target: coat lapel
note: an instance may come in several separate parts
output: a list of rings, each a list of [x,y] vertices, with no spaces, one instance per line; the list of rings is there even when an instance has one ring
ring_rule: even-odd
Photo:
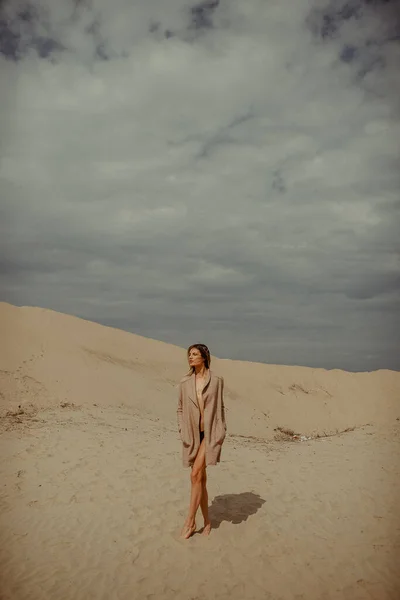
[[[207,387],[208,387],[209,384],[211,379],[211,372],[209,369],[208,372],[207,376],[203,390],[203,392],[205,392]]]
[[[194,404],[197,408],[199,408],[197,400],[196,386],[195,373],[193,373],[190,377],[188,381],[189,388],[189,392],[188,395],[190,399]],[[211,378],[211,372],[212,371],[208,370],[207,379],[206,377],[205,384],[203,389],[203,393],[205,392],[210,382]]]
[[[188,395],[190,399],[194,404],[197,408],[198,408],[196,389],[195,376],[194,372],[190,377],[188,381],[189,391]]]

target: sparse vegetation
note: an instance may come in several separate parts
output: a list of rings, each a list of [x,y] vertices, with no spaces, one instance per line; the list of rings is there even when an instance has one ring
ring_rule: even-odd
[[[60,403],[60,407],[63,408],[68,408],[73,410],[77,410],[80,408],[72,402],[64,401]]]
[[[17,420],[19,419],[22,421],[23,418],[31,418],[36,415],[37,411],[36,405],[30,404],[23,406],[20,404],[17,409],[12,410],[8,410],[5,414],[5,418],[9,418]]]
[[[15,409],[6,410],[5,414],[1,415],[2,426],[3,429],[8,430],[15,428],[18,425],[27,423],[31,421],[36,421],[35,417],[38,411],[37,407],[33,404],[29,404],[22,406],[21,404]]]
[[[19,405],[17,410],[11,410],[7,411],[5,416],[8,417],[18,417],[25,414],[25,410]]]
[[[275,441],[296,441],[300,436],[300,434],[294,433],[296,432],[292,429],[284,427],[279,426],[274,429],[275,433],[274,438]]]
[[[310,390],[306,390],[304,387],[299,384],[292,384],[289,388],[289,390],[294,391],[299,391],[303,393],[308,394],[310,393]]]
[[[274,438],[275,441],[290,441],[294,442],[325,438],[334,436],[353,431],[357,428],[355,427],[357,426],[349,427],[343,430],[336,429],[334,432],[330,432],[324,431],[321,433],[313,433],[307,436],[297,433],[292,429],[285,427],[278,426],[274,429],[275,433]]]

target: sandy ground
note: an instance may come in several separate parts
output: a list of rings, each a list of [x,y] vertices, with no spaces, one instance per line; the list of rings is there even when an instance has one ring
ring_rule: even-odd
[[[0,458],[0,600],[106,600],[159,599],[354,600],[400,599],[400,374],[386,371],[360,374],[214,360],[215,369],[224,375],[227,385],[226,403],[229,432],[219,466],[207,469],[213,531],[209,539],[197,534],[185,542],[179,538],[189,499],[189,470],[181,467],[181,450],[176,428],[176,384],[185,368],[184,350],[48,311],[0,305],[0,322],[8,350],[3,345],[0,355],[1,413]],[[274,430],[281,425],[312,438],[301,442]]]

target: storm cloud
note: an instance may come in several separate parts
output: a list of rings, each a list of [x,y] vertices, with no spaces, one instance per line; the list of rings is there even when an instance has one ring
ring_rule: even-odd
[[[109,1],[46,0],[3,3],[0,21],[0,119],[0,181],[1,201],[0,282],[2,299],[20,305],[40,305],[180,345],[204,340],[218,357],[352,370],[399,369],[400,291],[399,213],[400,209],[400,2],[280,0],[229,0],[193,2],[186,0]]]

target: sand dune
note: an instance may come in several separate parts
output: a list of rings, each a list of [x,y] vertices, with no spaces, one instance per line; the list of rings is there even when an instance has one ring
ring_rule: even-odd
[[[219,467],[209,468],[209,486],[213,532],[208,540],[196,535],[186,542],[178,537],[187,508],[190,472],[181,467],[180,444],[176,430],[176,385],[186,368],[184,349],[44,309],[0,304],[0,398],[1,456],[0,535],[0,600],[176,599],[232,599],[282,600],[357,599],[400,600],[400,525],[400,373],[388,371],[361,373],[257,364],[213,358],[212,367],[224,376],[228,435]],[[300,442],[293,434],[311,438]]]

